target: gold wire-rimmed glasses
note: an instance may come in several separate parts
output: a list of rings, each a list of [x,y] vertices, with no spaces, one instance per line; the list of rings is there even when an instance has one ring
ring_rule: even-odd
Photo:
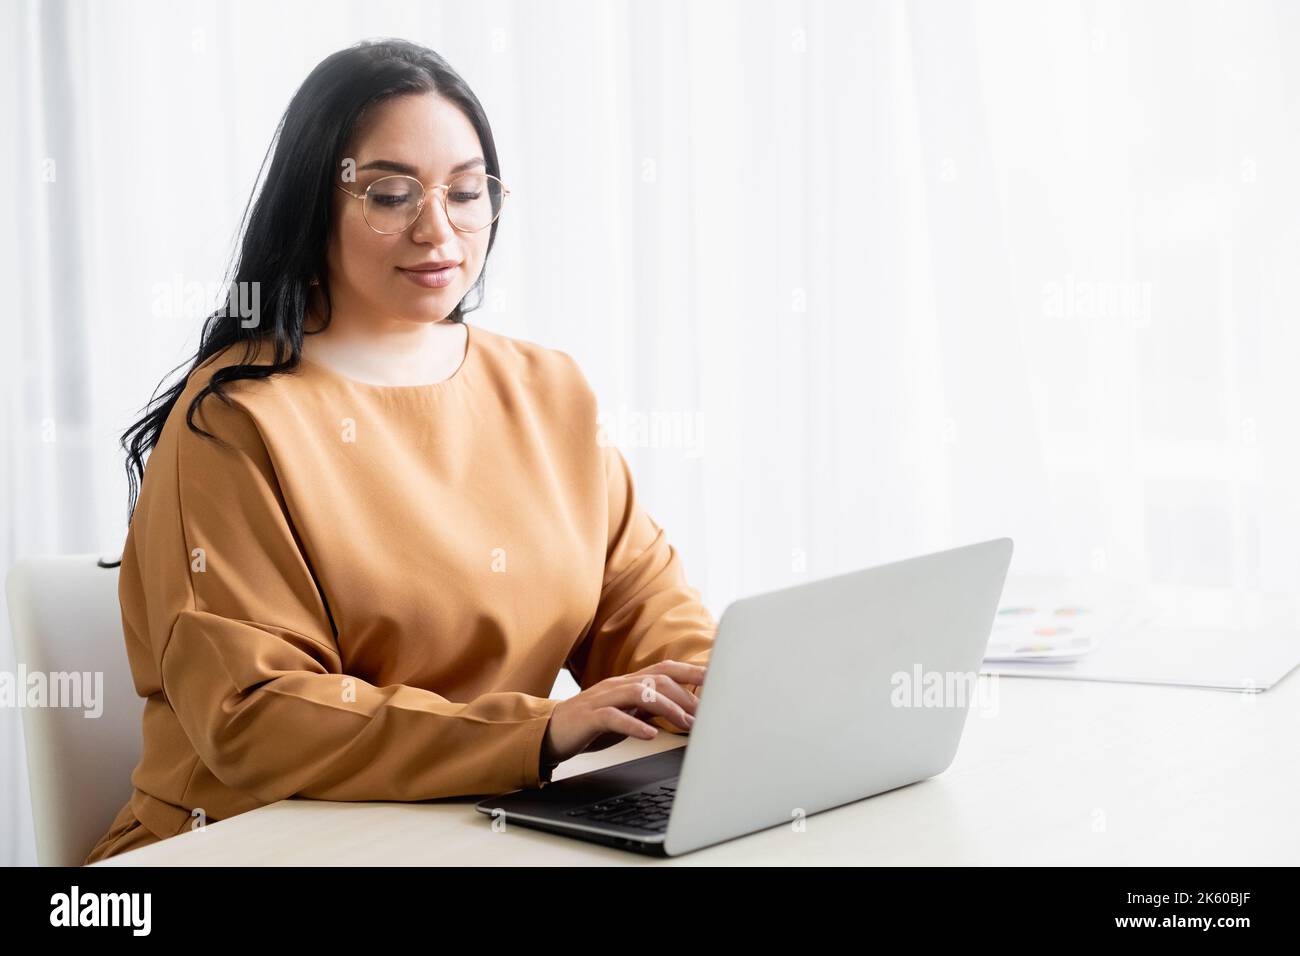
[[[449,222],[457,231],[471,233],[487,228],[499,217],[504,202],[510,191],[499,178],[483,172],[469,171],[457,175],[449,182],[428,188],[414,177],[402,174],[384,176],[370,183],[363,194],[355,193],[336,182],[336,187],[349,196],[363,201],[363,217],[373,231],[386,235],[398,234],[406,230],[418,220],[431,192],[441,192],[442,206]]]

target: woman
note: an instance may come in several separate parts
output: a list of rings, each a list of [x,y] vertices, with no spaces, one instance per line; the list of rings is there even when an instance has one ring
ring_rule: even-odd
[[[640,508],[624,457],[597,440],[597,402],[582,373],[568,354],[465,324],[467,292],[479,291],[505,197],[491,130],[477,98],[440,56],[410,42],[364,43],[324,59],[294,96],[281,123],[265,182],[247,217],[229,302],[209,319],[188,376],[152,402],[125,436],[132,509],[119,586],[127,649],[137,689],[145,699],[143,756],[132,777],[133,795],[86,861],[100,860],[290,796],[349,801],[411,801],[545,785],[554,765],[576,754],[691,726],[716,626],[660,527]],[[564,702],[547,697],[561,666],[569,669],[583,690]]]

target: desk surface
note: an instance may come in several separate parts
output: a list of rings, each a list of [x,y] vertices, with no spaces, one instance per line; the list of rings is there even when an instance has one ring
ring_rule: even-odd
[[[1003,677],[990,686],[986,704],[970,711],[955,763],[935,778],[809,817],[801,832],[786,824],[666,861],[515,826],[496,832],[470,799],[404,804],[287,800],[110,859],[98,865],[534,865],[833,864],[908,865],[1300,865],[1300,822],[1295,811],[1300,775],[1300,674],[1294,673],[1259,695],[1186,688]],[[556,770],[555,780],[682,744],[683,738],[662,732],[654,742],[627,740],[613,748],[569,760]]]

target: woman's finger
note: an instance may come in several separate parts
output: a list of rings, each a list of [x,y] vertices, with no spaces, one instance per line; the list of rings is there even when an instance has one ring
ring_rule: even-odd
[[[647,739],[652,739],[659,733],[657,728],[614,706],[602,706],[593,711],[593,715],[597,720],[599,727],[606,731]]]
[[[592,701],[627,709],[636,708],[664,717],[683,730],[689,730],[693,723],[693,716],[669,694],[656,685],[648,686],[634,680],[628,680],[603,691]],[[685,694],[684,690],[678,687],[676,693]]]
[[[672,660],[654,663],[628,676],[634,676],[645,673],[664,673],[671,677],[680,684],[703,685],[707,670],[707,665],[694,664]]]

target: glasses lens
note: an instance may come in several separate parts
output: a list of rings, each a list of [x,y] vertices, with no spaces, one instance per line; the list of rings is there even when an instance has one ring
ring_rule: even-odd
[[[372,228],[384,233],[394,233],[403,231],[417,218],[423,196],[423,188],[417,180],[404,176],[389,176],[375,181],[367,190],[364,210],[365,218]]]
[[[469,232],[477,231],[490,226],[502,210],[503,190],[501,181],[489,175],[481,173],[466,173],[458,177],[449,184],[446,197],[446,206],[449,218],[456,229]]]

